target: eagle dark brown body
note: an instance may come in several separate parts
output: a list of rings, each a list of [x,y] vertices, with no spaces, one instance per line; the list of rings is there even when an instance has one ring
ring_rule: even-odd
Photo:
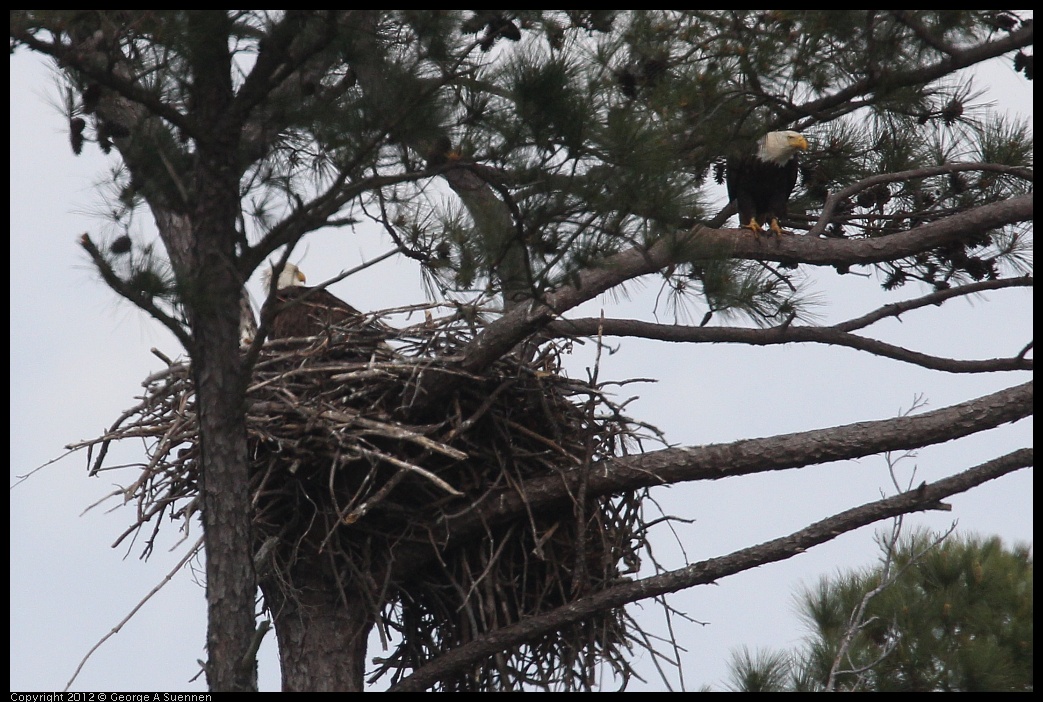
[[[273,303],[277,306],[268,338],[307,337],[330,332],[332,327],[354,327],[363,326],[365,319],[364,314],[326,290],[299,286],[277,290]]]
[[[809,148],[804,136],[794,131],[769,132],[759,143],[757,151],[741,156],[730,158],[727,163],[726,181],[729,199],[735,202],[738,210],[740,227],[759,232],[763,224],[768,224],[771,231],[776,234],[782,232],[777,219],[785,216],[789,198],[798,178],[798,161],[797,152]]]

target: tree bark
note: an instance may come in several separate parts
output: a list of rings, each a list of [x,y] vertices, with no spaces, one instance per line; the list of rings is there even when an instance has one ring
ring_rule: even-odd
[[[320,554],[313,554],[304,566],[294,570],[291,594],[287,595],[284,584],[272,577],[262,578],[260,585],[267,604],[273,615],[279,648],[283,692],[363,692],[365,684],[365,667],[368,636],[374,624],[367,597],[349,584],[342,596],[335,578],[313,565],[327,560]]]
[[[245,378],[239,351],[239,303],[243,284],[236,263],[236,223],[240,213],[238,147],[242,127],[228,117],[233,96],[228,38],[230,21],[224,13],[193,11],[188,14],[189,30],[194,37],[188,55],[192,73],[191,96],[196,107],[192,118],[208,132],[198,140],[190,190],[191,232],[179,232],[190,237],[192,260],[179,263],[180,298],[187,312],[192,332],[192,357],[200,427],[201,466],[200,477],[206,556],[208,615],[208,682],[211,691],[256,691],[256,664],[250,649],[255,629],[256,578],[253,565],[252,511],[245,411]]]

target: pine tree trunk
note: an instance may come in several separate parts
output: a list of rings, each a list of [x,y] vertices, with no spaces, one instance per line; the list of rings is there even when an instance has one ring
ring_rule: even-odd
[[[227,321],[222,325],[218,323],[197,325],[212,329],[197,329],[197,339],[209,339],[204,345],[208,351],[194,356],[202,451],[200,478],[207,567],[208,631],[208,680],[212,691],[256,691],[255,667],[242,661],[255,627],[255,589],[251,545],[253,541],[245,422],[241,394],[231,390],[242,386],[236,329]],[[212,338],[207,332],[231,338],[222,343]]]
[[[325,571],[308,566],[295,568],[289,597],[285,591],[282,583],[270,576],[261,580],[261,590],[273,615],[279,648],[283,692],[363,692],[368,635],[375,623],[366,597],[349,585],[342,596],[333,577]],[[324,561],[320,554],[308,562]]]

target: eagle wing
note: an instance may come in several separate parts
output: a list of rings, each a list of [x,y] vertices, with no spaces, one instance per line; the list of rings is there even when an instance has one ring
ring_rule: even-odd
[[[740,227],[748,226],[753,218],[758,214],[756,204],[751,186],[751,178],[756,178],[755,174],[751,173],[751,164],[755,159],[751,156],[733,156],[727,159],[726,166],[726,183],[729,202],[735,201],[738,212]]]
[[[365,319],[361,312],[323,288],[298,287],[285,288],[277,292],[273,303],[277,304],[269,338],[304,337],[327,333],[335,326],[349,326],[362,323]]]
[[[798,160],[795,156],[781,166],[776,176],[777,184],[768,200],[767,206],[769,210],[768,216],[783,217],[787,212],[789,199],[798,179]]]

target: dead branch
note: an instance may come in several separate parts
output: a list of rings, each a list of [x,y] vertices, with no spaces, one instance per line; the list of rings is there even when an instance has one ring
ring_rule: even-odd
[[[711,327],[652,323],[639,320],[590,318],[566,319],[551,322],[547,328],[552,335],[567,338],[596,335],[637,337],[682,343],[738,343],[763,346],[791,343],[816,343],[847,347],[931,369],[955,373],[977,373],[1033,369],[1033,361],[1021,354],[1008,358],[973,360],[953,359],[931,355],[851,333],[886,318],[897,317],[906,312],[932,305],[939,305],[950,298],[967,296],[989,290],[1013,287],[1032,287],[1034,282],[1031,276],[977,282],[925,295],[918,298],[885,305],[860,317],[826,327],[817,327],[787,324],[769,328]]]
[[[1021,449],[953,476],[908,492],[857,507],[812,524],[801,530],[780,538],[666,573],[613,586],[601,592],[582,598],[559,610],[536,616],[498,630],[452,650],[425,668],[419,669],[389,690],[395,692],[416,692],[425,690],[452,670],[481,660],[512,645],[580,619],[590,612],[648,598],[698,585],[716,582],[722,578],[762,565],[787,559],[847,532],[883,519],[914,511],[938,508],[942,500],[1013,471],[1033,465],[1032,449]]]

